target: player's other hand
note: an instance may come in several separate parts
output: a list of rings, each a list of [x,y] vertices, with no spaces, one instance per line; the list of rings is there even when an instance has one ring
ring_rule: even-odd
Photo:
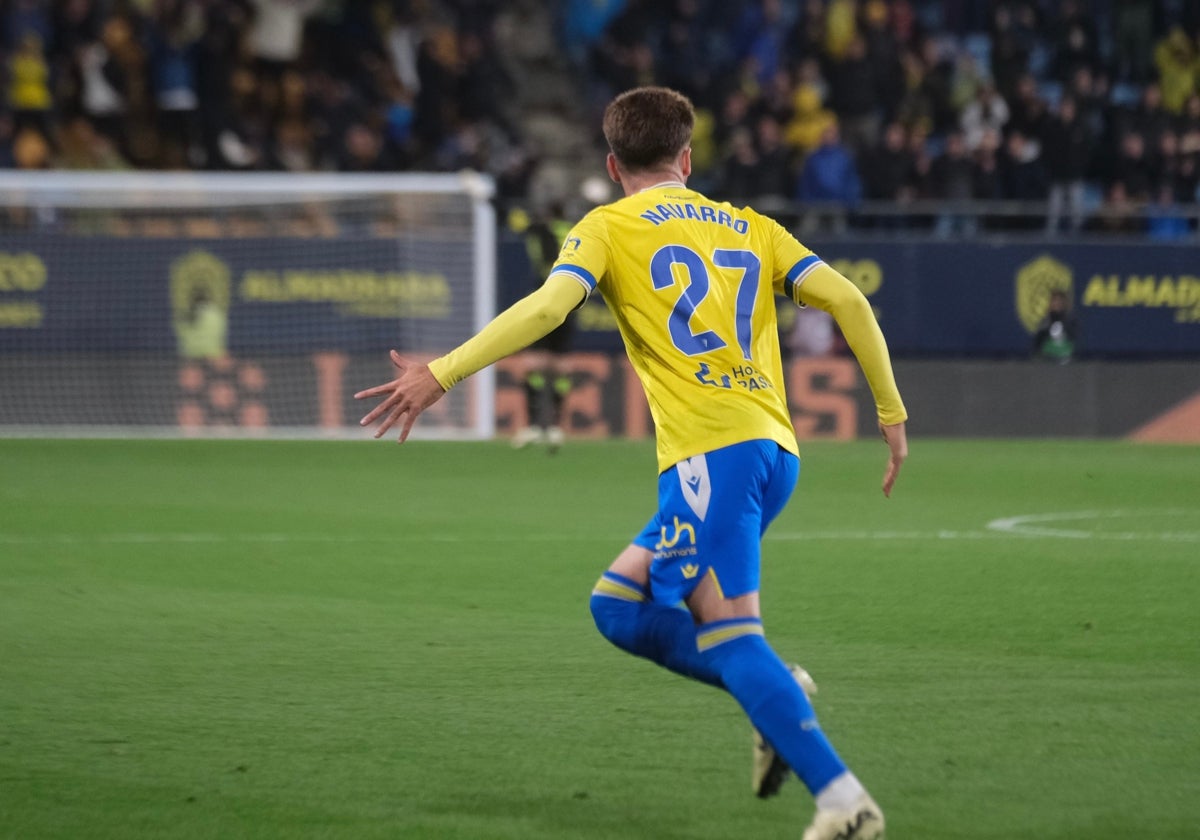
[[[881,423],[879,427],[883,438],[889,447],[890,453],[888,463],[882,483],[882,489],[885,497],[889,497],[902,465],[908,454],[905,422],[887,425]]]
[[[398,443],[404,443],[419,414],[442,397],[445,392],[432,373],[427,365],[410,362],[401,357],[397,351],[390,350],[390,359],[401,375],[389,382],[355,393],[355,399],[364,399],[384,396],[384,400],[360,420],[360,425],[367,426],[382,416],[386,415],[373,436],[378,439],[403,418]]]

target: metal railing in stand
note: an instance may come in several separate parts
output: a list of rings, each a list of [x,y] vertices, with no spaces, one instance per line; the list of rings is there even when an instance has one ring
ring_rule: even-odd
[[[758,210],[772,216],[801,235],[834,235],[866,233],[883,236],[931,235],[948,238],[991,236],[1031,238],[1065,238],[1122,237],[1194,243],[1200,233],[1200,204],[1165,205],[1152,203],[1094,204],[1077,209],[1040,201],[981,200],[959,201],[930,200],[896,201],[865,200],[851,207],[839,202],[794,202],[770,196],[748,202]]]

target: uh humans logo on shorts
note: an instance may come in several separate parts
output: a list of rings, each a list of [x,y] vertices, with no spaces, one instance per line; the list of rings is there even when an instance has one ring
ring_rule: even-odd
[[[674,516],[673,521],[674,533],[668,538],[668,526],[664,525],[660,530],[660,539],[655,546],[655,559],[665,559],[695,555],[697,551],[695,530],[692,524],[680,521],[679,516]],[[686,537],[685,546],[679,543]]]

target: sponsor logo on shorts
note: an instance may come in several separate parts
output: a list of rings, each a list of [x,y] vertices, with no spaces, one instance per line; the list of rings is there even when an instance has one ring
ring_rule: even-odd
[[[678,557],[691,556],[697,554],[695,527],[690,523],[681,521],[676,515],[673,519],[673,533],[668,537],[668,526],[664,525],[660,530],[660,539],[655,546],[655,559],[668,559]]]

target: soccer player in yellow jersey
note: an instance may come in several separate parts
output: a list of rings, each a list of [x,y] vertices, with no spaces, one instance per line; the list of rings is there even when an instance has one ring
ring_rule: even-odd
[[[599,289],[617,319],[627,352],[646,392],[657,431],[659,510],[595,585],[590,604],[597,627],[614,645],[686,676],[725,689],[740,703],[759,735],[755,789],[762,796],[775,791],[765,772],[767,765],[790,766],[816,798],[816,813],[802,840],[871,840],[883,836],[883,813],[821,732],[802,685],[764,639],[758,593],[761,536],[791,495],[799,473],[798,450],[784,391],[774,300],[776,293],[832,313],[864,371],[877,404],[881,433],[890,450],[881,488],[889,496],[907,452],[905,411],[894,381],[886,344],[864,296],[775,222],[751,210],[713,201],[687,187],[694,113],[686,96],[651,86],[622,93],[605,110],[603,129],[610,146],[607,173],[626,193],[623,199],[592,211],[572,229],[543,287],[505,311],[473,338],[427,366],[408,363],[392,350],[399,378],[355,395],[385,399],[362,419],[364,426],[382,418],[376,438],[400,423],[399,440],[405,441],[418,415],[464,377],[532,343],[558,325],[593,292]]]

